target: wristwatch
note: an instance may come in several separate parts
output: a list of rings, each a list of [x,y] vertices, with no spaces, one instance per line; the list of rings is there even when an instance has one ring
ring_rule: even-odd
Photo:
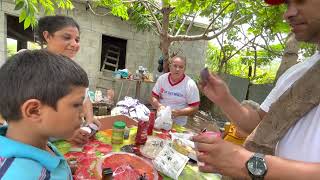
[[[265,175],[267,172],[267,167],[266,162],[264,158],[264,154],[258,153],[253,154],[250,158],[246,163],[246,167],[250,176],[252,179],[253,180],[263,180]]]

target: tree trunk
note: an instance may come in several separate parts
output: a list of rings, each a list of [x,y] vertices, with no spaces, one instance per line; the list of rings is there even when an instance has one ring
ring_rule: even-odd
[[[169,72],[169,49],[171,42],[169,40],[166,36],[167,35],[161,35],[160,38],[160,49],[161,49],[164,60],[163,65],[163,71],[164,73]]]
[[[278,78],[288,69],[292,66],[298,63],[298,50],[299,52],[298,42],[295,38],[295,36],[292,32],[288,35],[288,39],[286,43],[286,48],[285,48],[281,63],[276,75],[275,81],[273,82],[277,82]]]
[[[257,53],[256,46],[253,46],[254,52],[254,65],[253,74],[253,78],[257,77],[256,76],[257,71],[256,73],[257,70]]]
[[[166,72],[164,73],[169,72],[169,63],[168,61],[170,56],[169,55],[169,48],[171,44],[172,41],[169,36],[169,18],[171,11],[172,13],[173,8],[169,7],[164,7],[161,9],[161,13],[163,14],[162,26],[162,30],[160,33],[160,49],[161,49],[164,60],[163,65],[163,71]]]

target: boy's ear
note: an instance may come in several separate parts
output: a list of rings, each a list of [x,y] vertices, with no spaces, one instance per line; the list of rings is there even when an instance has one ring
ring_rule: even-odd
[[[29,99],[22,104],[21,109],[22,118],[31,120],[32,121],[36,122],[40,120],[40,111],[43,105],[40,100],[34,99]]]

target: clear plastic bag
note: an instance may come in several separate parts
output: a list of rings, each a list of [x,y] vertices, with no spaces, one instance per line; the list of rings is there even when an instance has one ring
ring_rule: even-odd
[[[169,106],[166,107],[158,112],[157,114],[157,118],[156,118],[154,127],[157,129],[159,129],[170,130],[172,127],[173,122],[171,117],[172,113],[171,107]]]

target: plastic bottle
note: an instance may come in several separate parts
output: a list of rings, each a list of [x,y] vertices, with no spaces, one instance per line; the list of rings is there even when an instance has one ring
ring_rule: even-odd
[[[127,126],[124,130],[124,138],[125,140],[129,139],[130,130]]]
[[[138,127],[136,136],[135,141],[136,144],[139,145],[145,144],[145,143],[147,140],[148,130],[149,124],[148,120],[139,120],[138,123]]]
[[[124,139],[124,132],[126,125],[126,123],[122,121],[115,121],[113,125],[112,134],[112,144],[122,144]]]
[[[147,133],[148,135],[152,135],[153,130],[155,121],[155,112],[150,112],[149,117],[149,124]]]

